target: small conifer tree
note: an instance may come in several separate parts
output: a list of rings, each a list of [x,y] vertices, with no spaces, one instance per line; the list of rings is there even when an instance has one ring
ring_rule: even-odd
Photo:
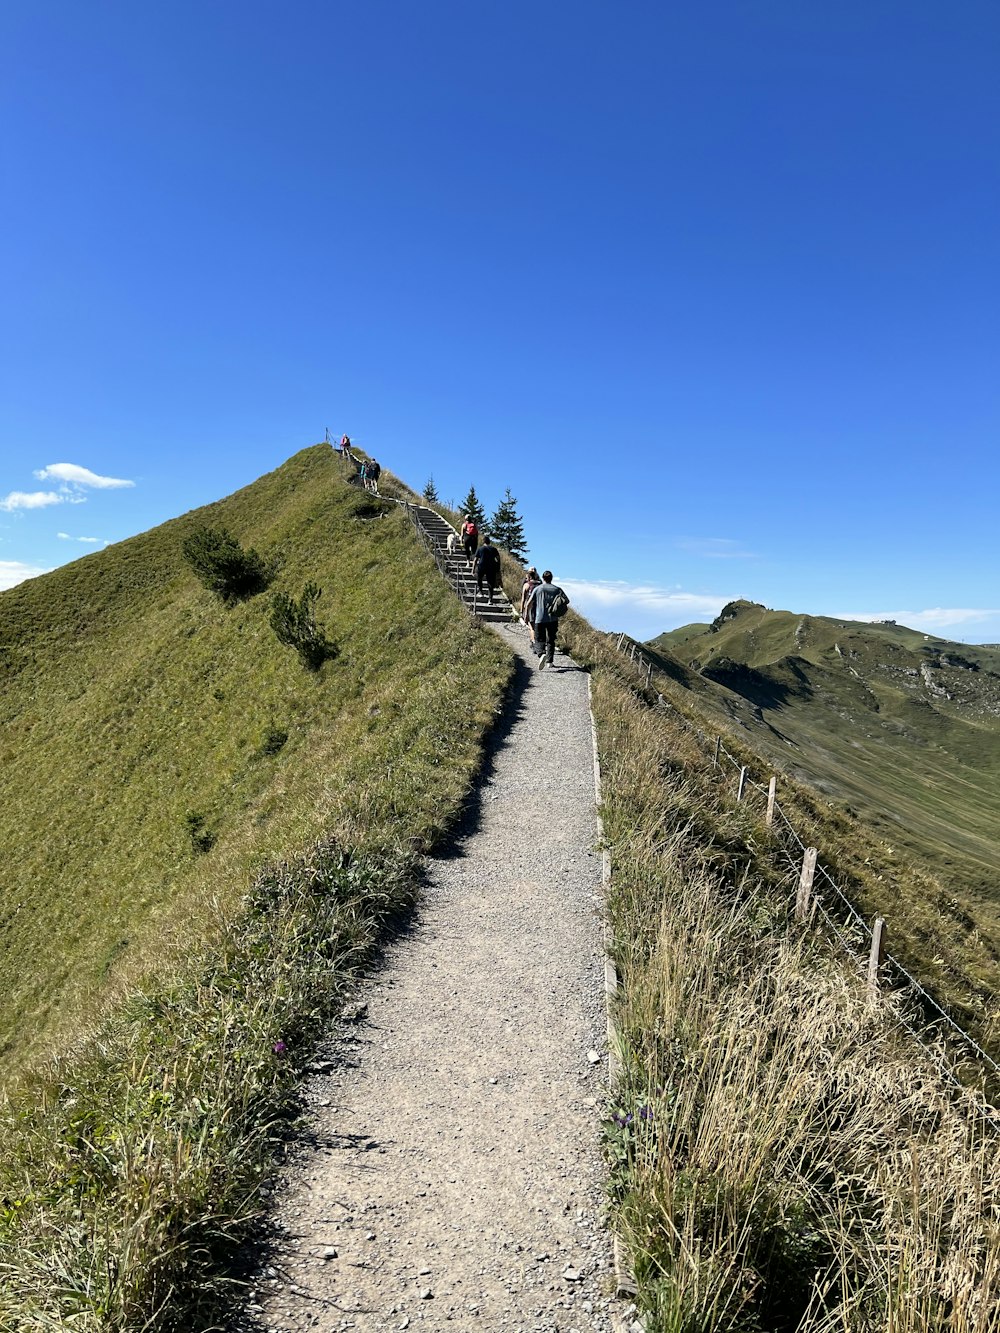
[[[300,602],[285,593],[277,593],[272,600],[271,627],[280,642],[295,649],[305,667],[310,670],[318,671],[324,661],[337,655],[336,645],[331,642],[316,621],[315,610],[316,603],[322,595],[322,589],[310,581],[305,587]]]
[[[424,499],[430,503],[438,502],[439,497],[432,475],[426,483],[422,493]]]
[[[266,560],[253,548],[244,549],[230,531],[223,527],[198,527],[182,543],[183,555],[201,582],[228,606],[249,598],[266,589],[277,571],[277,559]]]
[[[521,517],[516,510],[516,499],[507,487],[504,497],[490,520],[489,527],[491,538],[497,546],[507,550],[514,559],[521,563],[526,562],[528,550]]]
[[[470,485],[469,492],[460,507],[460,511],[463,515],[467,515],[481,529],[485,522],[485,511],[475,491],[474,486]]]

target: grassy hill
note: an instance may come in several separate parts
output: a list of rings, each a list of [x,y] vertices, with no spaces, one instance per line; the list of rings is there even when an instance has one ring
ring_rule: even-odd
[[[107,992],[174,948],[183,954],[207,930],[213,898],[234,901],[260,864],[323,833],[341,836],[354,846],[383,835],[394,805],[407,812],[398,834],[410,844],[427,840],[467,783],[476,749],[461,742],[489,721],[501,670],[494,640],[475,632],[427,562],[402,513],[353,489],[332,450],[316,446],[230,497],[0,595],[0,846],[0,1044],[6,1073],[74,1030]],[[185,537],[202,524],[225,525],[247,545],[282,558],[274,588],[298,594],[310,579],[324,588],[317,612],[340,649],[317,674],[304,671],[294,652],[278,643],[268,623],[269,593],[227,608],[197,582],[181,553]],[[480,691],[457,689],[457,677],[482,675],[494,684]],[[189,830],[190,815],[199,817],[209,851],[198,851]]]
[[[753,733],[753,742],[784,770],[848,804],[869,823],[956,886],[1000,902],[996,832],[1000,811],[1000,651],[986,647],[957,644],[894,624],[867,624],[769,610],[750,602],[734,602],[709,627],[689,626],[660,636],[649,645],[716,683],[718,707]]]
[[[295,1087],[313,1040],[393,915],[405,909],[415,891],[416,855],[432,846],[460,812],[510,675],[509,653],[460,608],[397,505],[366,495],[330,448],[316,445],[232,496],[0,595],[3,749],[0,779],[0,1039],[6,1095],[0,1099],[0,1327],[96,1330],[209,1328],[226,1302],[225,1265],[259,1210],[258,1186],[271,1168],[275,1142],[296,1112]],[[270,589],[228,606],[201,585],[183,555],[184,540],[207,526],[223,527],[278,567]],[[270,626],[274,594],[300,599],[309,582],[323,588],[315,613],[336,652],[310,671]]]
[[[415,854],[431,846],[459,812],[510,673],[509,655],[460,608],[396,505],[364,495],[329,448],[317,445],[234,496],[0,596],[4,739],[0,809],[0,1027],[8,1089],[0,1099],[0,1329],[172,1330],[219,1327],[235,1252],[260,1212],[260,1186],[297,1111],[296,1088],[318,1032],[415,888]],[[738,803],[710,762],[714,727],[745,764],[838,743],[823,731],[865,717],[879,743],[913,748],[906,707],[938,715],[948,765],[975,761],[973,721],[992,736],[991,658],[891,627],[831,626],[735,603],[711,626],[661,641],[651,681],[571,611],[561,638],[591,674],[613,877],[607,911],[621,986],[616,1006],[620,1068],[606,1125],[612,1206],[633,1253],[647,1329],[656,1331],[988,1333],[1000,1296],[995,1200],[1000,1197],[1000,1152],[974,1097],[957,1094],[908,1038],[922,1016],[893,995],[870,996],[861,976],[790,912],[789,871],[753,802]],[[823,793],[787,779],[781,802],[866,914],[889,914],[892,948],[994,1052],[1000,1048],[998,919],[922,872]],[[270,590],[226,606],[199,584],[181,553],[185,539],[206,525],[223,525],[279,566]],[[338,650],[314,673],[274,637],[269,620],[274,592],[299,596],[310,581],[323,587],[317,616]],[[805,721],[818,698],[828,722]]]

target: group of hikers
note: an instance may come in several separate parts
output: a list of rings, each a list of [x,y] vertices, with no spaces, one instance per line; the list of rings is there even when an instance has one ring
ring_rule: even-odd
[[[536,567],[531,565],[525,573],[518,612],[531,633],[539,670],[553,666],[555,648],[559,621],[569,607],[569,599],[563,589],[553,583],[553,573],[546,569],[540,576]],[[493,602],[494,594],[501,582],[501,562],[499,552],[485,533],[480,546],[478,524],[467,514],[459,531],[463,552],[472,563],[478,592],[482,596],[486,585],[489,605]]]
[[[378,496],[378,482],[381,472],[380,464],[374,459],[357,459],[352,451],[350,436],[344,433],[339,446],[339,451],[343,457],[358,467],[360,476],[364,489]]]
[[[525,573],[518,612],[531,633],[533,648],[540,670],[553,665],[558,623],[569,607],[569,599],[563,589],[553,583],[552,571],[545,570],[540,576],[536,567],[530,566]],[[483,533],[481,544],[478,525],[470,515],[465,515],[459,531],[459,540],[465,556],[472,564],[479,596],[486,596],[488,604],[492,604],[502,576],[500,553],[487,534]],[[353,452],[350,437],[344,433],[337,451],[357,468],[365,489],[377,495],[381,468],[376,460],[357,458]],[[455,539],[453,534],[449,539],[449,551]]]

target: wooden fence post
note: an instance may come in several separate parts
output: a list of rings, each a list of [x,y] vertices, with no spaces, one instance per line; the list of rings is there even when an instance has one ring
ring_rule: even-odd
[[[868,972],[868,980],[870,991],[875,992],[878,988],[878,976],[883,956],[884,946],[885,920],[879,917],[874,921]]]
[[[796,919],[805,920],[808,915],[810,898],[812,890],[818,853],[817,848],[807,848],[804,854],[796,898]]]
[[[767,803],[766,820],[766,826],[770,828],[773,824],[776,795],[776,775],[772,775],[769,782]]]
[[[719,759],[721,744],[721,736],[717,736],[715,744],[715,749],[713,763],[713,767],[717,769],[719,765]]]
[[[646,685],[648,689],[651,682],[652,664],[651,662],[647,662],[647,674]]]
[[[743,797],[747,770],[745,766],[740,768],[740,774],[737,794],[736,799],[737,803],[741,802]]]

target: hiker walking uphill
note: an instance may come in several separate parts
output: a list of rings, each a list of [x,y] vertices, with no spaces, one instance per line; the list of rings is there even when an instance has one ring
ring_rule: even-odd
[[[488,535],[484,535],[483,544],[476,553],[474,564],[474,570],[478,593],[482,596],[484,580],[488,588],[488,602],[492,604],[495,591],[501,581],[501,564],[499,552],[496,547],[492,545]]]
[[[460,529],[460,535],[464,552],[467,558],[472,561],[476,553],[479,540],[479,536],[477,524],[470,516],[466,515]]]
[[[547,664],[552,667],[559,620],[569,607],[569,598],[563,590],[552,582],[553,576],[549,569],[542,573],[542,581],[530,595],[527,606],[528,620],[534,627],[534,650],[538,655],[538,666],[541,671]]]
[[[519,611],[521,617],[533,632],[533,626],[528,614],[528,608],[533,592],[540,585],[541,580],[536,567],[532,566],[527,570],[523,581]]]

